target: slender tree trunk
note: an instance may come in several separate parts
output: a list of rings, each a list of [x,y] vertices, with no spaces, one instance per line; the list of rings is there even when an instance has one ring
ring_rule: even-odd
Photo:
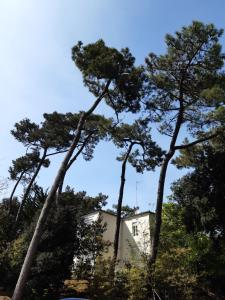
[[[74,156],[69,162],[67,166],[66,171],[63,175],[60,183],[58,189],[56,197],[56,203],[58,207],[59,198],[62,192],[64,181],[66,173],[82,152],[90,138],[93,134],[93,132],[91,132],[86,138],[83,143],[82,145]]]
[[[158,250],[159,239],[161,226],[162,220],[162,206],[163,202],[164,188],[166,175],[167,169],[169,162],[172,157],[174,152],[169,152],[166,156],[162,164],[160,174],[158,186],[157,197],[157,201],[155,217],[155,224],[153,236],[151,253],[150,260],[150,264],[154,263],[156,259]]]
[[[162,209],[163,201],[164,189],[166,174],[169,162],[172,157],[174,152],[168,152],[166,155],[161,167],[158,185],[157,197],[157,201],[155,217],[155,225],[154,229],[152,242],[151,247],[151,251],[150,256],[148,261],[147,272],[147,283],[148,299],[151,299],[151,294],[153,297],[155,300],[154,285],[153,275],[154,265],[157,256],[158,250],[159,241],[161,225],[162,221]]]
[[[152,247],[150,256],[149,263],[151,265],[154,264],[157,257],[160,234],[162,219],[162,209],[164,190],[165,181],[167,169],[169,162],[173,156],[175,152],[176,148],[175,146],[180,130],[183,120],[184,109],[183,96],[183,92],[182,90],[183,78],[180,83],[180,99],[179,101],[180,105],[178,114],[175,127],[174,130],[171,140],[168,152],[166,154],[163,162],[161,168],[159,180],[158,184],[157,201],[156,208],[155,221],[155,225],[152,243]],[[152,269],[151,268],[149,265],[149,269]]]
[[[47,148],[45,148],[41,159],[34,174],[31,179],[30,183],[29,183],[19,207],[16,217],[15,222],[15,224],[18,224],[19,220],[20,220],[21,214],[27,198],[29,194],[33,184],[36,178],[37,177],[42,166],[46,157],[47,152]]]
[[[62,193],[63,186],[65,177],[65,174],[63,174],[62,178],[59,185],[56,197],[56,201],[58,205],[58,202],[59,198]]]
[[[158,249],[160,234],[162,219],[162,210],[164,191],[165,182],[168,165],[176,150],[175,146],[179,133],[183,120],[184,109],[183,98],[182,83],[183,85],[183,77],[180,83],[180,92],[179,103],[180,105],[173,134],[170,143],[169,149],[166,154],[161,167],[158,185],[157,198],[155,218],[155,224],[152,242],[151,247],[151,252],[149,256],[147,268],[147,289],[149,294],[148,299],[150,296],[150,291],[153,290],[153,299],[154,297],[154,283],[153,279],[154,273],[154,264],[157,257]]]
[[[13,197],[17,188],[17,187],[21,180],[23,176],[26,171],[24,170],[25,171],[21,172],[21,174],[16,183],[14,186],[9,199],[9,215],[11,211],[11,208]]]
[[[83,126],[86,120],[92,113],[101,101],[107,92],[111,81],[109,80],[106,85],[102,93],[96,100],[92,106],[87,112],[82,114],[78,123],[77,129],[77,133],[59,169],[48,195],[44,204],[38,220],[36,226],[34,233],[27,252],[20,274],[13,295],[12,300],[21,300],[23,293],[29,274],[37,249],[39,242],[44,231],[44,227],[48,216],[49,211],[53,202],[54,202],[56,192],[59,186],[59,184],[63,175],[66,170],[69,161],[72,156],[74,151],[78,144]]]
[[[122,164],[121,177],[120,185],[119,194],[117,205],[117,206],[116,227],[114,239],[114,248],[112,264],[110,272],[113,277],[114,277],[116,261],[117,261],[118,252],[119,244],[120,231],[121,217],[121,212],[123,199],[124,189],[125,184],[126,164],[132,149],[134,143],[132,143],[130,144],[125,157]]]

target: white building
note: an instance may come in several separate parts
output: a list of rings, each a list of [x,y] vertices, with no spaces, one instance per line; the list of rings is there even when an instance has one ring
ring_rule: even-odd
[[[150,253],[151,246],[152,226],[154,219],[154,213],[149,211],[136,214],[134,216],[122,218],[120,228],[120,234],[118,254],[118,261],[123,262],[140,261],[142,256]],[[106,211],[96,211],[85,216],[86,221],[89,223],[97,221],[99,218],[104,225],[106,222],[106,229],[103,235],[103,239],[110,242],[111,244],[108,249],[107,253],[104,254],[103,258],[108,258],[113,256],[113,245],[115,233],[116,225],[116,215],[113,214]]]

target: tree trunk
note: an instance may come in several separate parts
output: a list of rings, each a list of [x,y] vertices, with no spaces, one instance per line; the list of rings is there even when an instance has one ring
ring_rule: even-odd
[[[15,224],[18,224],[19,220],[21,216],[22,210],[25,204],[25,202],[29,194],[33,184],[36,178],[37,177],[42,166],[46,157],[47,152],[47,148],[45,148],[43,154],[43,155],[34,174],[31,179],[30,183],[29,183],[22,200],[19,207],[16,217],[15,222]]]
[[[147,291],[148,299],[152,299],[151,297],[152,295],[155,300],[154,285],[153,277],[154,265],[157,256],[158,250],[159,241],[161,225],[162,221],[162,212],[163,198],[165,181],[167,169],[169,162],[173,155],[173,153],[168,152],[166,155],[161,167],[157,194],[157,201],[155,217],[155,225],[154,229],[152,242],[151,247],[151,251],[147,267]]]
[[[163,198],[165,181],[167,169],[169,162],[173,155],[173,152],[169,152],[166,156],[162,164],[160,174],[158,186],[157,197],[157,201],[155,217],[155,224],[153,236],[151,253],[150,258],[150,264],[153,264],[155,261],[157,256],[159,240],[161,226],[162,218],[162,210]]]
[[[131,143],[129,147],[125,157],[122,164],[121,178],[120,185],[119,195],[117,204],[117,208],[116,227],[114,239],[114,250],[112,264],[111,269],[111,273],[113,277],[114,277],[116,261],[117,261],[118,251],[119,243],[120,231],[121,217],[121,213],[123,197],[125,183],[126,165],[128,159],[132,149],[134,143]]]
[[[154,264],[157,256],[159,240],[162,220],[162,209],[164,190],[165,181],[167,169],[169,162],[173,156],[175,152],[176,148],[175,146],[180,130],[183,120],[184,109],[183,96],[182,85],[183,80],[181,80],[180,87],[180,98],[179,102],[180,102],[179,112],[177,118],[176,123],[173,134],[171,140],[168,152],[166,154],[163,162],[161,168],[159,180],[158,184],[157,199],[156,211],[155,218],[155,225],[152,243],[152,247],[149,261],[149,265],[150,265]]]
[[[44,231],[44,227],[48,216],[49,211],[53,202],[54,202],[56,192],[58,188],[63,175],[66,170],[68,162],[72,156],[74,151],[78,144],[83,126],[86,120],[92,113],[101,101],[107,92],[111,81],[109,80],[106,85],[102,93],[96,100],[92,106],[87,112],[82,114],[78,123],[77,129],[77,133],[59,169],[52,186],[47,197],[42,209],[31,241],[22,267],[13,295],[12,300],[21,300],[23,293],[29,274],[32,265],[37,249],[39,242]]]
[[[62,192],[64,181],[66,173],[74,162],[75,162],[78,157],[82,152],[85,146],[90,138],[93,134],[93,132],[91,132],[86,138],[83,143],[79,150],[77,152],[74,156],[69,162],[67,166],[66,171],[63,175],[60,183],[58,189],[56,197],[56,203],[58,207],[59,198]]]
[[[20,182],[25,172],[26,171],[23,171],[17,181],[16,184],[15,184],[10,196],[9,201],[9,215],[11,211],[11,206],[13,198],[14,195],[18,185]]]

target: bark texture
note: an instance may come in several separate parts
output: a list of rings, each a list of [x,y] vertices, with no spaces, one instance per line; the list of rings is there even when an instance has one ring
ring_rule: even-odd
[[[132,143],[130,144],[125,157],[122,164],[121,177],[120,184],[119,195],[117,205],[116,225],[116,227],[114,239],[114,245],[113,260],[112,262],[111,273],[113,277],[115,272],[115,267],[118,255],[119,241],[120,233],[121,217],[121,213],[123,198],[125,182],[126,168],[127,161],[132,150],[134,143]]]
[[[183,120],[184,109],[183,96],[182,90],[180,90],[180,97],[179,103],[180,103],[178,116],[177,117],[176,123],[169,147],[169,151],[166,154],[161,167],[160,175],[158,184],[157,199],[156,207],[155,220],[155,225],[152,243],[151,255],[150,256],[149,263],[150,265],[154,264],[157,256],[160,234],[162,219],[162,208],[164,192],[165,181],[167,169],[169,163],[175,152],[176,148],[176,143],[178,136]],[[180,85],[182,86],[182,81]]]

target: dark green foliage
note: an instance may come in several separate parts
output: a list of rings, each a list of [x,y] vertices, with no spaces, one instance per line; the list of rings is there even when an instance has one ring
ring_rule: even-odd
[[[42,124],[42,129],[44,134],[49,142],[49,147],[52,143],[56,149],[56,150],[60,150],[66,147],[69,147],[76,132],[79,119],[81,115],[80,113],[72,113],[60,114],[56,112],[50,114],[44,114],[45,121]],[[87,135],[93,132],[93,134],[86,147],[87,148],[89,147],[93,149],[99,141],[107,136],[107,130],[112,124],[112,119],[108,119],[101,115],[96,114],[92,114],[85,123],[82,129],[82,133],[80,139],[79,145],[82,145]],[[89,157],[89,155],[84,155],[84,157]],[[87,154],[90,151],[86,150]],[[92,150],[91,153],[94,151]]]
[[[101,241],[101,236],[104,230],[100,224],[96,224],[95,228],[85,223],[83,215],[100,208],[105,204],[106,196],[100,194],[95,198],[87,196],[85,192],[76,193],[72,190],[67,188],[66,192],[61,195],[60,205],[52,208],[49,218],[45,227],[45,231],[40,242],[37,255],[27,286],[25,299],[51,299],[58,296],[62,288],[65,279],[70,278],[73,265],[73,261],[74,255],[78,257],[86,255],[97,255],[103,251],[104,247]],[[30,241],[37,217],[46,197],[46,195],[41,188],[35,185],[24,207],[23,217],[18,225],[16,237],[12,237],[11,232],[14,216],[19,204],[14,198],[10,215],[8,214],[7,205],[7,199],[1,204],[0,221],[0,247],[1,251],[0,260],[0,285],[10,290],[14,287],[19,272]],[[95,236],[98,236],[98,240],[94,241]]]
[[[109,135],[109,131],[110,129],[113,125],[113,121],[112,119],[108,119],[101,115],[93,114],[88,118],[88,120],[84,126],[80,140],[79,146],[82,147],[82,146],[89,135],[88,141],[85,145],[84,149],[82,152],[83,158],[86,160],[91,160],[93,157],[93,153],[96,146],[100,141],[105,140],[109,140],[110,136]]]
[[[34,151],[18,158],[17,159],[12,161],[12,167],[11,165],[9,169],[10,179],[13,180],[18,180],[21,174],[23,173],[21,180],[21,182],[25,183],[29,182],[30,178],[35,171],[37,167],[41,160],[40,156],[40,152],[39,152],[35,150]],[[48,167],[50,162],[47,158],[46,158],[43,164],[44,167]]]
[[[125,205],[121,207],[121,218],[125,217],[134,216],[137,210],[138,209],[140,208],[136,207],[132,207],[134,208],[127,206],[129,205]],[[107,213],[108,212],[115,214],[116,214],[117,209],[118,205],[114,205],[113,204],[112,209],[107,209]]]
[[[126,155],[129,145],[132,145],[132,148],[128,158],[128,162],[135,168],[137,172],[143,173],[145,169],[149,171],[155,169],[155,167],[161,163],[162,159],[163,152],[159,146],[152,139],[151,134],[151,130],[145,120],[139,119],[131,125],[122,123],[122,124],[114,128],[111,132],[112,139],[115,145],[119,148],[123,149],[123,151],[119,157],[117,158],[119,161],[123,161]]]
[[[225,238],[225,220],[224,216],[225,212],[225,182],[224,184],[225,171],[224,167],[225,163],[225,153],[223,149],[218,150],[209,144],[204,144],[204,146],[196,148],[191,154],[187,152],[176,162],[180,164],[183,162],[195,168],[192,172],[183,177],[173,185],[173,197],[184,209],[184,221],[189,231],[202,231],[206,232],[214,239]]]
[[[104,230],[100,224],[96,227],[86,224],[83,215],[101,206],[101,203],[104,203],[106,196],[100,195],[95,198],[87,197],[85,193],[74,194],[73,190],[69,190],[61,195],[60,203],[59,207],[53,207],[50,216],[46,225],[46,229],[39,246],[36,261],[32,269],[32,273],[30,281],[28,283],[29,287],[34,290],[40,297],[45,289],[46,296],[42,299],[52,299],[53,294],[57,295],[62,288],[65,279],[70,278],[73,265],[73,260],[74,256],[78,258],[85,255],[96,256],[104,250],[103,244],[101,242],[101,237]],[[96,241],[96,236],[98,236],[100,240]]]
[[[186,290],[187,294],[184,299],[218,299],[224,299],[225,271],[225,258],[224,254],[225,246],[225,222],[224,224],[225,202],[224,167],[225,160],[224,143],[219,137],[212,142],[207,142],[200,146],[195,146],[191,152],[187,149],[182,151],[181,155],[173,162],[180,167],[191,167],[192,171],[173,184],[172,188],[173,192],[171,198],[175,203],[166,204],[164,208],[163,225],[160,252],[157,264],[158,269],[157,273],[159,286],[164,283],[171,292],[176,285],[176,291],[180,296]],[[171,267],[173,271],[173,276],[171,276]],[[188,275],[188,280],[183,274]]]
[[[42,166],[48,167],[50,163],[49,157],[67,151],[74,137],[80,116],[80,114],[74,114],[70,113],[62,114],[55,112],[48,114],[44,113],[44,121],[39,125],[33,123],[29,120],[25,119],[15,124],[15,129],[11,132],[17,140],[24,144],[27,148],[33,151],[17,159],[12,162],[13,166],[9,168],[10,179],[17,180],[11,196],[12,198],[19,183],[28,184],[28,186],[24,194],[24,199],[28,196],[31,188]],[[84,159],[88,160],[92,159],[94,150],[99,141],[107,138],[108,132],[108,128],[112,126],[113,121],[100,115],[91,115],[82,130],[81,135],[76,154],[80,151]],[[25,202],[26,198],[21,201]]]
[[[170,203],[168,204],[164,204],[163,209],[163,220],[161,232],[161,241],[158,256],[155,265],[155,269],[152,277],[152,281],[155,289],[162,298],[167,295],[169,300],[188,299],[197,299],[193,297],[196,292],[198,273],[197,275],[195,263],[198,263],[196,258],[197,250],[195,253],[191,247],[195,238],[188,235],[185,231],[185,227],[182,221],[182,211],[175,203]]]
[[[90,282],[88,291],[87,292],[87,297],[96,300],[137,300],[147,300],[146,277],[146,272],[140,267],[135,267],[129,266],[122,269],[118,269],[115,273],[114,281],[112,281],[112,278],[108,276],[109,272],[109,269],[111,265],[111,261],[99,260],[96,265],[95,270],[93,277]]]
[[[9,216],[9,199],[3,199],[0,203],[0,286],[2,286],[6,287],[11,277],[10,271],[9,258],[9,249],[11,246],[12,240],[15,235],[13,231],[13,226],[16,214],[19,207],[19,203],[17,199],[15,197],[11,202],[11,212]]]
[[[146,60],[149,74],[149,94],[150,96],[146,102],[146,106],[149,110],[150,118],[157,122],[160,122],[160,129],[161,133],[169,135],[173,133],[177,118],[175,117],[179,110],[181,100],[183,105],[182,123],[185,123],[188,129],[192,133],[201,132],[209,126],[213,120],[209,119],[210,113],[224,103],[225,95],[224,84],[225,80],[224,75],[221,69],[224,61],[224,54],[221,53],[221,46],[218,41],[222,34],[223,30],[217,30],[212,24],[206,25],[195,21],[188,27],[183,27],[181,31],[176,33],[174,36],[170,35],[166,35],[167,54],[159,56],[151,53]]]
[[[71,121],[71,114],[66,115],[55,112],[52,114],[44,114],[45,121],[38,125],[32,122],[28,119],[25,119],[15,124],[15,128],[11,132],[14,137],[26,147],[26,155],[19,158],[13,161],[13,166],[9,170],[11,180],[16,180],[16,182],[10,197],[12,199],[19,183],[23,183],[27,184],[16,219],[16,224],[20,218],[24,204],[37,177],[41,168],[50,166],[50,161],[47,157],[67,150],[73,137],[73,127],[78,123],[78,116]],[[48,153],[49,149],[53,149],[57,152],[52,153]]]
[[[164,187],[166,180],[167,168],[177,149],[178,150],[188,148],[214,137],[222,131],[217,128],[222,125],[220,117],[216,117],[218,109],[224,105],[225,95],[225,75],[222,69],[225,57],[221,50],[221,46],[218,41],[222,34],[222,30],[217,30],[212,24],[206,25],[200,22],[194,21],[190,26],[184,27],[173,35],[167,35],[166,38],[167,51],[165,55],[158,55],[150,53],[146,60],[148,77],[148,97],[145,97],[145,105],[148,121],[157,123],[159,132],[164,135],[170,137],[169,145],[162,162],[159,179],[156,205],[155,226],[152,243],[152,251],[150,260],[150,264],[155,262],[159,244],[161,223],[162,221],[162,207],[164,195]],[[180,136],[182,131],[187,133],[184,142],[180,141]],[[191,137],[195,139],[191,143],[187,140]]]
[[[8,211],[9,201],[6,197],[6,199],[3,199],[0,203],[0,248],[0,252],[1,252],[6,249],[8,244],[10,241],[11,237],[11,233],[13,221],[20,203],[18,201],[15,197],[13,200],[11,204],[12,206],[11,214],[9,216]]]
[[[36,183],[34,183],[32,187],[24,205],[24,210],[21,212],[21,216],[20,225],[18,224],[16,226],[20,228],[19,232],[22,230],[26,230],[27,226],[28,228],[33,221],[34,223],[34,216],[39,213],[40,210],[44,203],[47,196],[47,190],[45,190]]]
[[[44,121],[39,125],[35,124],[28,119],[25,119],[15,124],[15,128],[11,132],[14,137],[26,147],[34,147],[35,149],[56,148],[56,150],[60,150],[64,148],[69,146],[72,138],[73,138],[73,132],[76,128],[79,119],[79,115],[65,114],[60,114],[56,112],[50,114],[44,114]],[[70,117],[73,116],[73,118]]]
[[[34,172],[36,167],[40,161],[40,151],[43,149],[54,149],[56,152],[51,153],[47,152],[45,157],[49,157],[53,154],[61,153],[69,147],[75,134],[80,115],[81,114],[74,114],[70,113],[62,114],[55,112],[50,114],[44,113],[44,121],[39,125],[32,123],[29,119],[25,119],[15,124],[15,129],[11,131],[14,137],[25,146],[32,149],[33,151],[12,162],[14,166],[9,169],[11,179],[16,180],[21,172],[25,171],[24,178],[27,170],[30,170]],[[91,160],[95,146],[100,140],[107,137],[107,131],[110,126],[112,126],[112,120],[99,115],[92,115],[86,123],[83,129],[78,148],[82,146],[88,135],[92,134],[86,144],[82,153],[86,160]],[[43,162],[42,166],[48,167],[49,163],[48,158]]]
[[[15,130],[14,128],[11,132],[14,137],[20,142],[21,142],[26,146],[28,146],[36,141],[39,137],[39,127],[36,123],[32,122],[27,118],[25,119],[24,119],[18,123],[15,124]]]
[[[84,84],[88,87],[91,92],[97,97],[102,93],[104,87],[109,80],[111,81],[111,87],[105,98],[108,104],[114,108],[118,112],[125,110],[135,112],[140,109],[140,101],[144,95],[144,83],[146,79],[143,68],[134,66],[135,59],[131,54],[128,48],[123,49],[120,51],[114,48],[107,47],[102,39],[95,43],[84,46],[81,41],[72,49],[72,58],[78,68],[79,68],[83,75]]]
[[[175,300],[183,299],[188,300],[203,299],[207,300],[214,299],[224,299],[225,267],[225,258],[224,254],[225,246],[225,242],[221,242],[220,249],[215,249],[214,244],[207,234],[201,231],[189,232],[186,230],[186,226],[184,222],[184,218],[185,209],[180,204],[174,203],[164,204],[163,213],[163,224],[161,234],[161,242],[158,257],[155,265],[154,280],[154,284],[155,288],[161,297],[167,295],[168,299]]]

